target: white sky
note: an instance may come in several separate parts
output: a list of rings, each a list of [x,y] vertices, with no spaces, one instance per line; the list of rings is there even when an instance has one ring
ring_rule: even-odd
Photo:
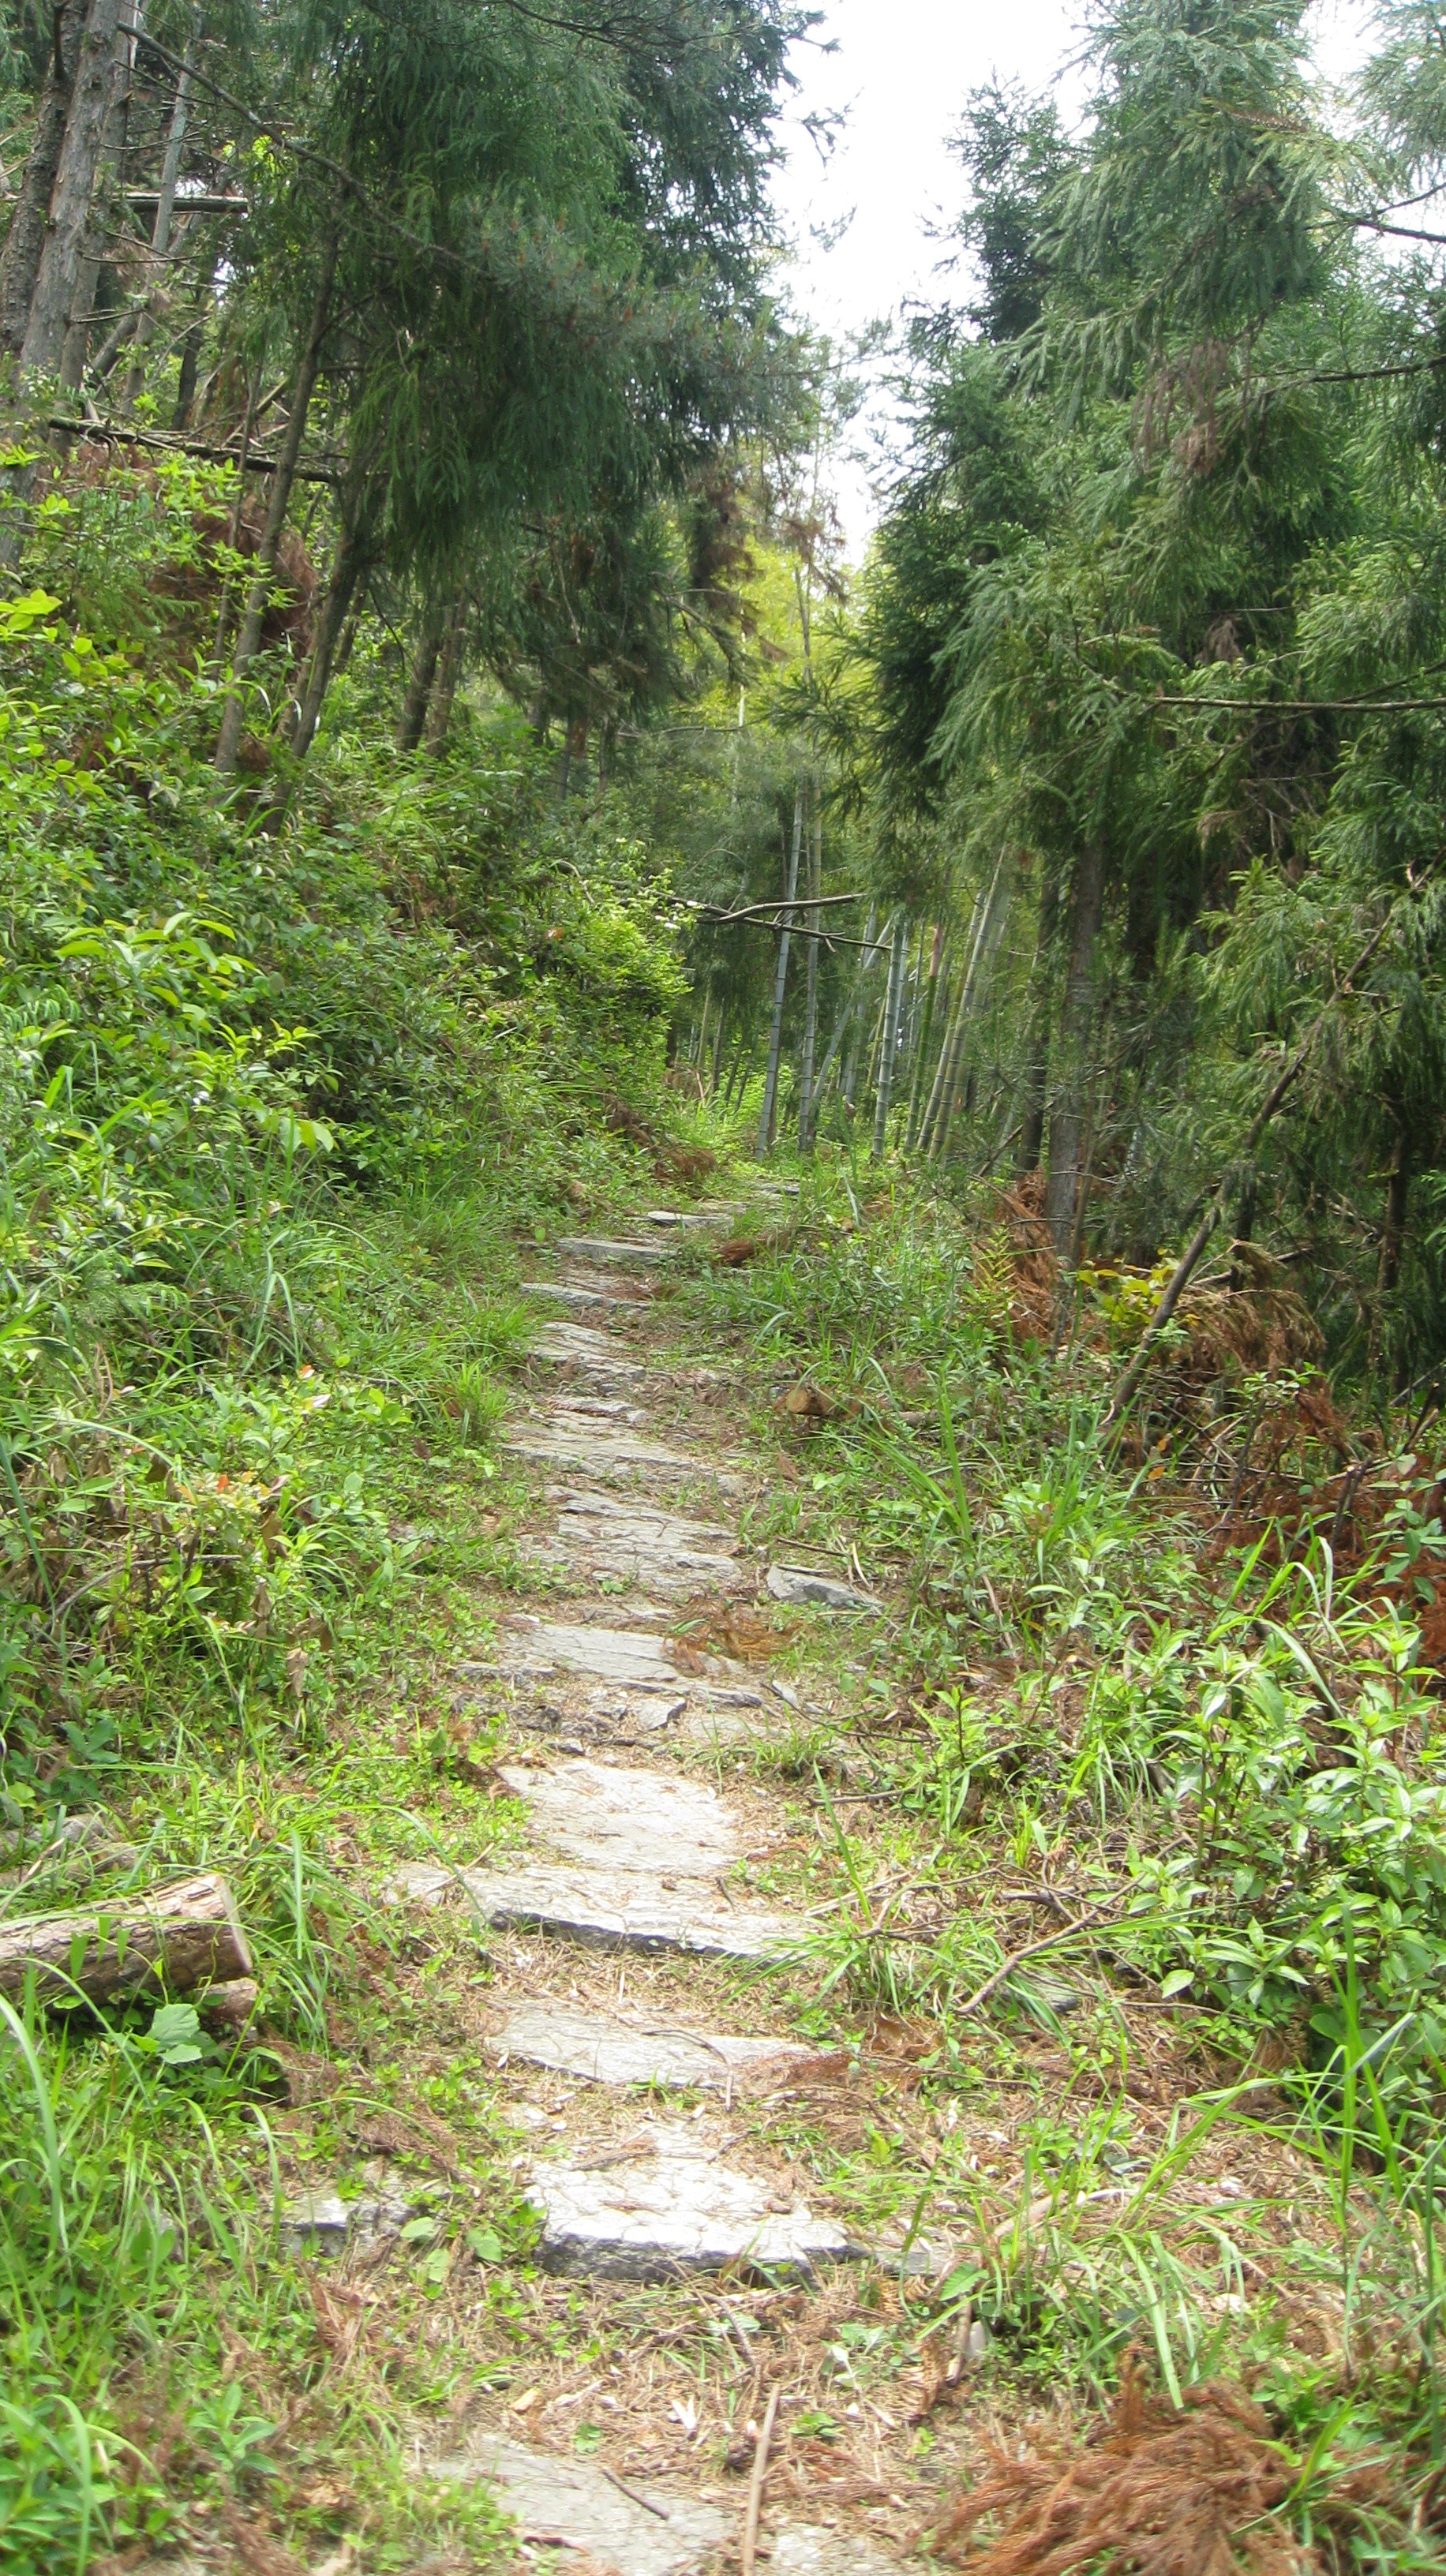
[[[818,328],[840,336],[898,312],[911,297],[934,301],[945,291],[935,271],[943,249],[928,233],[958,208],[960,173],[948,146],[969,92],[996,74],[1037,91],[1056,81],[1063,116],[1071,122],[1083,103],[1084,83],[1069,67],[1082,45],[1083,0],[1011,0],[985,8],[962,0],[816,0],[824,15],[812,45],[795,48],[794,67],[802,83],[789,117],[787,163],[778,176],[775,197],[798,250],[791,291],[797,308]],[[1326,79],[1343,80],[1368,49],[1372,0],[1317,0],[1313,12],[1316,59]],[[875,514],[865,467],[841,462],[833,476],[852,554],[857,559]],[[798,123],[803,114],[846,112],[847,124],[826,164]],[[889,431],[888,405],[880,394],[858,431],[860,440]],[[817,239],[852,218],[831,250]]]

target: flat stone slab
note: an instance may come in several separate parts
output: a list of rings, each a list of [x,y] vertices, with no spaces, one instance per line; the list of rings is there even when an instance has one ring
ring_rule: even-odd
[[[625,1241],[583,1237],[558,1238],[558,1249],[570,1258],[613,1264],[641,1263],[654,1266],[670,1257],[666,1243],[655,1240]]]
[[[545,1838],[570,1860],[606,1870],[643,1873],[662,1882],[678,1877],[721,1878],[739,1857],[739,1836],[729,1812],[712,1788],[676,1774],[602,1763],[583,1757],[545,1769],[519,1764],[503,1765],[499,1775],[511,1794],[527,1801],[534,1824]]]
[[[584,1556],[600,1572],[620,1575],[671,1593],[737,1580],[741,1546],[727,1529],[671,1514],[661,1507],[620,1501],[603,1495],[553,1488],[547,1498],[561,1505],[555,1534],[569,1556]]]
[[[664,1655],[659,1638],[649,1632],[542,1620],[516,1621],[499,1642],[495,1666],[489,1669],[506,1670],[512,1636],[517,1636],[516,1669],[529,1673],[559,1671],[632,1689],[664,1690],[675,1696],[686,1686],[676,1667]]]
[[[645,1374],[644,1364],[599,1329],[564,1319],[545,1324],[528,1345],[530,1355],[562,1364],[576,1364],[611,1377],[635,1377]]]
[[[605,1286],[584,1286],[568,1283],[548,1281],[525,1281],[520,1284],[520,1293],[554,1298],[562,1302],[579,1306],[598,1306],[639,1314],[649,1311],[647,1301],[612,1292],[628,1284],[623,1282],[612,1282]]]
[[[483,2437],[468,2454],[428,2464],[430,2477],[486,2484],[517,2524],[521,2540],[537,2545],[553,2544],[586,2555],[594,2576],[700,2576],[713,2564],[735,2518],[718,2507],[661,2489],[632,2477],[616,2485],[596,2462],[536,2451],[504,2439]]]
[[[876,1598],[838,1580],[807,1569],[774,1565],[767,1571],[766,1584],[769,1593],[780,1602],[797,1605],[811,1604],[841,1610],[880,1610],[883,1606]]]
[[[636,1467],[711,1480],[726,1487],[738,1482],[707,1459],[678,1452],[627,1429],[615,1429],[605,1420],[575,1407],[561,1406],[544,1421],[517,1423],[502,1444],[510,1453],[551,1463],[586,1469],[602,1474]]]
[[[409,1863],[392,1872],[387,1892],[395,1898],[430,1907],[455,1894],[469,1900],[488,1924],[534,1931],[604,1949],[686,1953],[742,1961],[780,1959],[802,1948],[808,1925],[706,1894],[696,1880],[675,1890],[640,1873],[538,1864],[509,1869],[451,1868],[436,1863]]]
[[[730,2165],[700,2142],[691,2127],[658,2128],[651,2151],[625,2152],[596,2164],[539,2159],[531,2169],[527,2195],[543,2216],[538,2258],[549,2271],[635,2281],[666,2280],[681,2271],[717,2271],[739,2262],[811,2275],[818,2265],[864,2255],[833,2223],[817,2218],[797,2194],[784,2205],[772,2184]]]
[[[771,2576],[898,2576],[899,2561],[883,2556],[868,2542],[823,2526],[787,2525],[772,2533],[770,2565]]]
[[[818,2052],[800,2044],[777,2039],[705,2034],[663,2024],[642,2027],[612,2018],[541,2003],[512,2012],[502,2030],[485,2043],[493,2055],[513,2057],[585,2080],[614,2086],[675,2085],[727,2091],[759,2074],[817,2062]]]

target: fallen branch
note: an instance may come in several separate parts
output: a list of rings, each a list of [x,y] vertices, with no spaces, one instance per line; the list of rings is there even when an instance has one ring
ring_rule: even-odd
[[[763,2489],[771,2440],[780,2399],[780,2387],[776,2382],[770,2394],[762,2428],[756,2443],[745,2510],[740,2556],[740,2576],[755,2576],[756,2557]]]
[[[207,1873],[134,1897],[81,1909],[27,1918],[0,1925],[0,1994],[19,1995],[32,1975],[43,2002],[73,1997],[77,1991],[93,2002],[108,2002],[148,1990],[158,2001],[164,1991],[186,1992],[202,1986],[227,1985],[253,1977],[253,1964],[229,1888],[219,1874]]]
[[[1107,1898],[1086,1911],[1082,1916],[1010,1954],[981,1986],[955,2010],[960,2018],[978,2010],[1021,1964],[1043,1951],[1055,1947],[1079,1933],[1094,1926],[1115,1910],[1116,1900]]]

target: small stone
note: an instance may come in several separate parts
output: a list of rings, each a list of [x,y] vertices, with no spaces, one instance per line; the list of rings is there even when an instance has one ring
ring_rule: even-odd
[[[350,2222],[349,2208],[335,2192],[319,2190],[302,2194],[282,2206],[279,2217],[279,2231],[283,2246],[290,2252],[335,2255],[345,2249]]]
[[[769,1593],[780,1602],[797,1605],[810,1604],[841,1610],[878,1610],[883,1606],[877,1599],[837,1580],[805,1569],[774,1565],[765,1578]]]
[[[468,2456],[431,2463],[427,2473],[435,2478],[484,2483],[516,2523],[522,2542],[585,2554],[600,2576],[702,2576],[714,2566],[733,2519],[716,2507],[630,2477],[623,2486],[613,2481],[597,2463],[540,2452],[494,2437],[483,2437]]]

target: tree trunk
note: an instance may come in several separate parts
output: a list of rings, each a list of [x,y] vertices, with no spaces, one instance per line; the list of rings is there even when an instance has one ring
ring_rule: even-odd
[[[48,222],[75,81],[85,14],[84,0],[62,0],[53,13],[52,42],[32,140],[9,229],[0,256],[0,356],[17,359],[25,341],[48,227]]]
[[[302,692],[289,729],[289,744],[296,761],[304,760],[314,740],[342,632],[354,595],[367,567],[368,554],[358,531],[343,528],[338,542],[309,657]]]
[[[158,199],[151,239],[145,298],[134,315],[133,353],[118,405],[121,418],[129,418],[144,384],[146,349],[154,335],[157,315],[164,295],[177,189],[186,136],[200,30],[199,11],[193,19],[177,84],[159,180]]]
[[[976,912],[967,967],[950,1036],[928,1142],[930,1160],[942,1161],[946,1156],[959,1103],[962,1069],[970,1039],[978,989],[1004,918],[1003,889],[1004,860],[1002,853],[986,894]]]
[[[1054,944],[1058,922],[1059,888],[1052,872],[1045,881],[1041,897],[1036,949],[1030,975],[1026,1012],[1026,1046],[1016,1169],[1021,1178],[1037,1170],[1042,1154],[1049,1065],[1050,1007]]]
[[[20,353],[23,372],[49,377],[58,373],[89,221],[89,215],[113,85],[121,0],[88,0],[67,117],[49,207],[46,231]]]
[[[881,1050],[876,1093],[872,1151],[874,1160],[881,1160],[886,1149],[888,1120],[891,1106],[907,958],[907,921],[901,912],[895,926],[883,1023]]]
[[[812,1152],[815,1108],[815,1085],[814,1072],[816,1048],[820,941],[816,934],[807,943],[805,1017],[801,1057],[798,1132],[800,1154],[805,1157]],[[816,771],[812,783],[812,812],[809,842],[808,891],[812,899],[807,915],[807,924],[814,935],[820,930],[821,916],[817,901],[821,891],[822,859],[822,828],[820,782]]]
[[[776,965],[769,1047],[757,1146],[759,1160],[767,1154],[772,1145],[780,1063],[793,904],[797,888],[803,830],[803,788],[801,779],[796,788],[791,851],[786,862],[783,912]]]
[[[439,758],[446,749],[456,699],[464,667],[470,617],[471,601],[465,586],[454,597],[444,636],[424,736],[424,746],[430,757]]]
[[[1384,1345],[1387,1307],[1398,1283],[1405,1240],[1411,1177],[1411,1138],[1402,1112],[1397,1106],[1395,1143],[1388,1174],[1369,1336],[1369,1362],[1373,1370],[1378,1367]]]
[[[121,161],[136,43],[140,20],[139,0],[121,0],[111,56],[108,89],[99,148],[92,175],[84,237],[66,317],[58,371],[60,386],[73,395],[81,387],[106,239],[106,198]]]
[[[1058,1085],[1049,1128],[1049,1165],[1043,1213],[1060,1259],[1067,1260],[1073,1242],[1078,1201],[1084,1102],[1090,1069],[1089,1058],[1095,1015],[1095,966],[1104,902],[1104,849],[1098,837],[1086,841],[1075,868],[1071,943],[1062,1011],[1057,1066]]]
[[[856,1102],[859,1072],[867,1024],[867,1014],[864,1008],[868,983],[880,956],[889,949],[893,933],[893,924],[891,918],[872,947],[865,952],[860,969],[855,998],[859,1006],[859,1016],[855,1024],[843,1075],[843,1097],[845,1109],[851,1117]],[[872,910],[866,938],[873,938],[874,917]]]
[[[273,474],[265,523],[231,664],[231,674],[212,766],[220,776],[233,776],[243,727],[244,697],[240,684],[258,651],[279,546],[302,447],[309,408],[319,374],[321,353],[328,327],[340,236],[334,230],[324,243],[307,333],[298,364],[286,432]]]
[[[196,394],[205,327],[206,311],[210,290],[208,282],[201,306],[186,335],[182,348],[176,402],[171,425],[174,433],[182,433],[189,427]]]
[[[446,628],[447,612],[442,595],[434,591],[427,600],[395,736],[396,751],[406,755],[417,750],[422,737]]]
[[[905,1135],[905,1152],[913,1152],[918,1140],[921,1116],[925,1103],[924,1089],[933,1024],[943,979],[942,971],[945,943],[944,924],[934,926],[917,1034]]]
[[[139,1897],[121,1898],[81,1910],[0,1922],[0,1993],[19,1997],[32,1975],[41,2002],[72,2001],[77,1989],[93,2001],[106,2002],[139,1994],[160,2003],[167,1989],[183,1991],[252,1977],[253,1965],[230,1891],[222,1877],[207,1873]]]

